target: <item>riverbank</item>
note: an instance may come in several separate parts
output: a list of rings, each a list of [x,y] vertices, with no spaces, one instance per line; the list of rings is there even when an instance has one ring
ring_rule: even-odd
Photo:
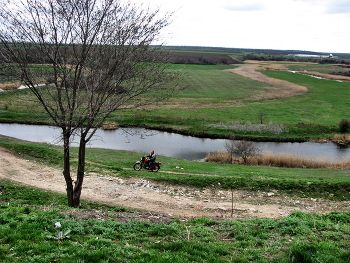
[[[213,131],[202,132],[204,131],[196,131],[191,128],[189,129],[166,127],[160,123],[159,125],[135,124],[128,125],[123,122],[117,123],[113,121],[118,128],[142,128],[159,131],[201,138],[216,139],[226,139],[245,140],[257,142],[314,142],[321,143],[332,142],[341,144],[345,144],[349,143],[349,138],[345,135],[335,133],[337,130],[335,126],[323,127],[323,130],[319,137],[313,132],[306,136],[306,130],[320,129],[319,125],[312,126],[314,125],[297,124],[301,129],[302,136],[298,137],[295,133],[291,138],[287,135],[279,136],[274,136],[254,135],[250,134],[244,135],[232,135],[232,131],[223,130],[216,133]],[[11,124],[45,125],[50,126],[56,126],[49,121],[38,121],[34,119],[25,121],[21,120],[16,120],[2,119],[0,116],[0,123]],[[329,130],[328,136],[324,137],[324,130]],[[132,122],[138,122],[136,119]]]
[[[265,191],[257,190],[253,191],[240,189],[230,190],[217,187],[198,187],[182,184],[171,184],[165,181],[157,181],[156,177],[174,177],[176,172],[181,178],[189,178],[195,176],[203,177],[203,175],[189,173],[187,169],[174,172],[162,169],[153,180],[144,173],[133,171],[129,168],[127,177],[111,175],[105,171],[101,173],[88,172],[84,180],[84,188],[82,192],[82,199],[87,201],[150,211],[177,216],[185,215],[190,218],[204,216],[219,219],[250,218],[281,218],[287,216],[294,211],[302,211],[312,213],[325,214],[337,211],[347,211],[349,202],[339,201],[333,201],[329,199],[305,198],[294,196],[288,199],[285,192],[273,189]],[[30,159],[21,157],[6,149],[0,147],[0,178],[59,193],[65,193],[65,182],[60,169],[47,166]],[[218,176],[206,174],[202,180]],[[93,161],[89,158],[87,163]],[[231,210],[234,203],[234,211]]]
[[[183,82],[189,86],[188,90],[181,92],[169,100],[135,110],[127,109],[121,109],[111,114],[107,121],[112,122],[122,127],[141,127],[203,138],[228,139],[232,138],[256,141],[281,142],[333,141],[333,137],[340,132],[336,124],[341,121],[348,109],[347,94],[349,83],[314,78],[300,74],[291,73],[290,68],[306,71],[314,69],[314,64],[297,63],[258,62],[250,61],[246,64],[239,65],[239,75],[234,68],[238,66],[231,65],[230,72],[220,67],[210,66],[197,67],[188,65],[183,69],[187,75]],[[43,110],[35,102],[36,98],[27,90],[16,90],[7,92],[2,92],[0,98],[0,122],[34,124],[52,124]],[[249,126],[266,126],[272,124],[284,126],[284,131],[277,134],[254,127],[254,131],[249,130],[241,131],[230,128],[233,122]],[[281,91],[288,91],[291,84],[294,88],[292,93],[287,94]],[[243,69],[250,69],[249,74],[241,75]],[[276,94],[275,83],[280,97],[271,99]],[[332,65],[321,65],[329,70],[333,70]]]

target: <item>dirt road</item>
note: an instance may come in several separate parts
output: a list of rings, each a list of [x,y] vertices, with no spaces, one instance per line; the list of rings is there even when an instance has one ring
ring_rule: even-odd
[[[225,191],[217,188],[203,190],[187,187],[175,186],[149,181],[138,177],[130,178],[121,178],[100,174],[87,174],[82,193],[82,199],[108,204],[136,209],[142,209],[153,213],[164,214],[179,217],[200,217],[205,216],[218,219],[249,218],[280,218],[288,215],[293,211],[302,211],[321,214],[336,211],[348,211],[350,202],[333,202],[328,200],[292,198],[283,195],[276,191],[266,192]],[[16,156],[4,148],[0,148],[0,178],[4,178],[27,185],[61,193],[65,193],[65,183],[61,171]]]

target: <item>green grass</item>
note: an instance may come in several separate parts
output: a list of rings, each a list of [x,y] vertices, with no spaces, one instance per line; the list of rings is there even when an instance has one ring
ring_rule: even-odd
[[[243,134],[233,130],[209,128],[208,124],[229,123],[233,121],[259,123],[258,113],[265,113],[265,124],[269,122],[283,124],[288,128],[288,132],[278,136],[276,138],[298,138],[302,139],[330,137],[339,132],[338,125],[342,118],[350,118],[349,107],[350,84],[318,79],[311,77],[289,72],[275,71],[265,71],[264,74],[274,78],[286,80],[307,87],[310,91],[305,94],[288,98],[253,101],[248,98],[262,87],[254,84],[248,84],[247,80],[242,81],[242,86],[236,90],[219,83],[215,88],[222,89],[222,93],[215,89],[202,83],[208,83],[204,73],[198,80],[192,79],[193,86],[203,88],[196,90],[188,91],[187,96],[201,100],[201,95],[205,94],[205,102],[218,103],[223,103],[229,100],[238,100],[242,94],[246,94],[239,102],[227,107],[215,107],[214,103],[212,107],[202,108],[184,108],[176,109],[162,108],[149,110],[143,123],[150,126],[163,126],[186,130],[196,133],[220,134],[228,136],[234,134],[238,136],[269,137],[276,137],[270,134]],[[138,112],[128,115],[119,114],[119,121],[123,122],[121,115],[128,121],[138,123]],[[216,79],[211,75],[219,73],[212,72],[207,74],[212,79]],[[227,72],[221,72],[220,74],[227,74]],[[245,85],[250,88],[245,89]]]
[[[339,200],[348,200],[350,197],[350,190],[349,173],[345,170],[311,169],[283,168],[261,166],[249,166],[200,162],[194,162],[162,156],[157,157],[162,161],[161,171],[157,173],[150,173],[147,171],[140,171],[136,173],[132,169],[133,165],[144,153],[117,150],[88,148],[86,152],[86,172],[94,172],[128,177],[133,176],[175,184],[192,186],[202,188],[211,187],[220,185],[221,189],[244,189],[250,191],[269,191],[273,189],[279,190],[289,194],[295,194],[304,197],[315,197]],[[47,165],[58,167],[62,167],[62,158],[60,157],[63,153],[61,148],[38,143],[31,143],[18,140],[3,136],[0,136],[0,146],[6,147],[11,149],[25,158],[32,158]],[[77,148],[72,147],[71,151],[74,158],[77,154]],[[182,170],[175,169],[177,166],[185,169]],[[73,161],[71,165],[75,166],[76,162]]]
[[[196,69],[191,68],[185,70],[186,82],[189,86],[188,90],[178,93],[175,98],[186,98],[201,99],[205,98],[207,103],[221,103],[227,101],[246,99],[254,96],[256,92],[258,92],[266,87],[267,85],[256,81],[247,79],[238,75],[222,70],[226,68],[215,66],[211,67],[199,67]]]
[[[288,98],[278,99],[272,99],[252,100],[252,97],[266,88],[266,84],[251,80],[226,71],[224,70],[235,66],[172,65],[176,68],[181,68],[185,76],[182,84],[188,86],[188,89],[178,94],[169,101],[174,104],[183,105],[179,108],[170,108],[165,106],[151,109],[117,111],[110,116],[110,120],[122,125],[139,125],[185,131],[194,134],[206,134],[210,136],[237,136],[254,137],[268,139],[284,139],[288,140],[295,139],[306,140],[310,138],[330,138],[339,132],[338,125],[342,118],[350,118],[349,107],[350,83],[342,83],[334,81],[322,80],[303,75],[280,71],[264,71],[263,73],[274,78],[286,80],[307,87],[309,92],[305,94]],[[15,91],[0,93],[0,121],[13,122],[41,123],[50,122],[43,110],[23,99],[28,97],[28,91]],[[261,112],[265,115],[265,123],[276,123],[285,125],[288,129],[285,133],[277,135],[260,132],[242,132],[224,128],[214,128],[212,124],[228,124],[233,121],[247,123],[260,123],[258,116]],[[333,70],[332,66],[312,64],[305,66],[292,64],[295,69],[314,68],[320,70]]]
[[[154,110],[154,115],[165,115],[169,116],[174,115],[173,117],[191,115],[193,119],[207,119],[214,122],[224,122],[236,120],[241,121],[249,121],[255,123],[259,122],[257,116],[259,112],[264,112],[268,122],[287,124],[295,124],[300,123],[326,125],[337,125],[342,118],[349,118],[350,114],[348,110],[350,103],[348,99],[350,92],[350,83],[340,83],[335,81],[321,80],[307,76],[285,72],[272,72],[268,71],[263,73],[271,77],[286,80],[300,85],[307,86],[309,90],[307,94],[296,96],[290,98],[255,101],[244,101],[242,107],[230,107],[191,109],[180,109],[175,110],[171,109],[164,109]]]
[[[282,219],[258,219],[219,221],[207,218],[200,218],[185,222],[175,219],[169,222],[155,223],[132,220],[126,224],[113,219],[100,220],[94,219],[82,220],[73,216],[66,216],[58,211],[66,207],[66,196],[19,185],[6,180],[0,180],[0,184],[6,187],[0,196],[0,257],[2,262],[179,262],[253,262],[260,263],[325,262],[344,263],[350,261],[350,213],[336,213],[321,215],[296,212]],[[170,109],[165,108],[142,111],[124,111],[111,116],[117,123],[167,127],[219,135],[232,135],[233,131],[216,128],[209,128],[208,124],[227,123],[231,121],[258,122],[257,113],[264,112],[268,121],[287,125],[290,132],[279,137],[300,138],[328,136],[336,132],[336,125],[343,118],[349,118],[348,108],[349,84],[316,79],[287,72],[264,72],[269,76],[287,80],[309,88],[309,93],[291,98],[255,101],[251,100],[253,94],[263,89],[265,85],[222,71],[228,67],[202,66],[192,66],[184,69],[188,77],[184,80],[192,88],[177,95],[175,99],[182,103],[187,100],[201,104],[209,103],[215,105],[210,108]],[[152,173],[141,171],[137,173],[130,170],[135,161],[139,160],[141,153],[98,149],[87,149],[87,172],[101,172],[122,177],[137,176],[148,179],[203,188],[212,187],[268,191],[275,189],[291,195],[299,195],[306,198],[315,197],[349,201],[350,187],[348,171],[317,169],[301,169],[228,165],[194,162],[159,156],[163,164],[161,171],[174,173]],[[27,95],[26,91],[0,93],[0,121],[37,123],[48,121],[40,108],[22,99]],[[8,148],[23,157],[57,167],[62,167],[62,148],[49,145],[25,142],[0,135],[0,146]],[[99,209],[107,213],[128,210],[89,202],[82,200],[83,209]],[[61,222],[62,228],[53,228],[54,222]],[[232,102],[232,106],[221,107],[226,102]],[[77,148],[72,148],[73,158],[77,152]],[[184,168],[180,174],[176,166]],[[267,134],[252,134],[258,137]]]
[[[103,220],[92,218],[83,220],[74,216],[61,214],[58,208],[64,196],[17,185],[1,180],[1,184],[7,186],[0,197],[0,252],[1,262],[76,262],[228,262],[246,262],[267,263],[280,262],[284,263],[301,262],[321,262],[344,263],[349,262],[350,258],[349,248],[350,242],[350,213],[333,213],[325,215],[313,215],[294,211],[290,216],[280,219],[254,219],[223,221],[219,221],[203,217],[185,222],[175,219],[170,221],[154,223],[131,220],[124,223],[112,218]],[[117,215],[120,209],[96,204],[94,209],[100,209],[104,214]],[[45,201],[43,205],[34,200],[40,199],[36,196],[41,195]],[[61,227],[54,228],[55,222],[60,222]]]
[[[235,262],[277,263],[310,262],[321,262],[344,263],[350,261],[350,212],[321,215],[296,212],[287,217],[279,219],[248,219],[219,221],[204,217],[188,221],[174,219],[156,223],[140,221],[135,216],[135,211],[129,214],[131,220],[123,223],[116,219],[120,210],[128,213],[129,209],[88,202],[82,199],[82,209],[66,208],[66,195],[19,185],[1,178],[0,183],[5,189],[0,196],[0,250],[1,262],[48,262],[52,261],[67,262]],[[294,194],[300,194],[306,197],[318,196],[328,198],[333,194],[332,199],[349,200],[349,176],[348,171],[310,169],[288,169],[268,167],[256,167],[193,162],[160,156],[162,163],[162,171],[176,171],[175,166],[185,168],[180,171],[189,174],[174,174],[139,172],[129,171],[133,164],[140,157],[141,153],[103,149],[87,149],[87,171],[94,171],[112,175],[125,176],[133,176],[205,188],[220,184],[222,188],[232,187],[251,191],[276,189]],[[60,161],[52,162],[52,156],[58,157],[62,152],[61,148],[38,143],[30,143],[0,135],[0,146],[8,148],[25,158],[34,160],[50,166],[61,166]],[[73,214],[98,210],[112,217],[101,220],[93,218],[83,220],[75,216],[61,214],[62,209],[74,212]],[[62,227],[54,228],[55,222],[60,222]],[[76,152],[76,148],[72,148],[73,156]]]

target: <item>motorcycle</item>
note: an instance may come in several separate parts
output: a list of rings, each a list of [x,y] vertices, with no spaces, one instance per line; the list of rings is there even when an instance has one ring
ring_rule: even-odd
[[[149,159],[144,156],[143,156],[140,161],[138,161],[134,164],[133,169],[137,171],[139,171],[143,168],[147,170],[149,170],[153,172],[159,172],[157,171],[161,168],[160,167],[161,162],[154,162],[149,165],[151,166],[147,165],[149,164]]]

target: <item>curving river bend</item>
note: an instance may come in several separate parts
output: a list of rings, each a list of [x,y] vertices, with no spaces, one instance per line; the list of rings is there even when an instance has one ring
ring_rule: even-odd
[[[224,150],[225,139],[213,139],[199,138],[166,132],[162,132],[140,128],[122,128],[117,130],[109,131],[99,129],[93,139],[89,144],[89,147],[114,149],[119,150],[127,150],[148,153],[152,150],[156,150],[156,154],[176,158],[190,160],[197,160],[205,158],[208,152],[219,150]],[[263,151],[270,151],[276,153],[286,153],[299,154],[303,156],[319,158],[325,157],[332,161],[343,158],[350,158],[350,148],[346,147],[340,147],[336,144],[332,143],[318,143],[306,142],[302,143],[274,142],[256,142],[256,146]],[[45,142],[51,144],[61,145],[60,136],[60,129],[55,127],[39,125],[11,124],[4,124],[0,123],[0,134],[24,140],[36,142]],[[72,144],[72,146],[77,146],[77,138]]]

